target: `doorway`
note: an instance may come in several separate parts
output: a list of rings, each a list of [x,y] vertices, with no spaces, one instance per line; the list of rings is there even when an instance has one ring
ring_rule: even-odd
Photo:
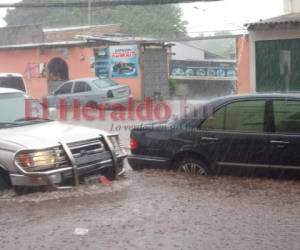
[[[48,80],[48,93],[51,93],[56,89],[64,82],[69,80],[69,72],[67,63],[62,59],[57,57],[58,58],[54,58],[48,62],[50,63],[47,64]]]

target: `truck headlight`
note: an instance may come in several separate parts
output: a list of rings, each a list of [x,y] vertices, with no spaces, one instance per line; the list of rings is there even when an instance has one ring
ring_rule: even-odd
[[[42,150],[40,151],[22,151],[17,154],[15,158],[16,163],[26,171],[37,171],[49,169],[54,168],[56,165],[57,159],[57,155],[55,150]]]

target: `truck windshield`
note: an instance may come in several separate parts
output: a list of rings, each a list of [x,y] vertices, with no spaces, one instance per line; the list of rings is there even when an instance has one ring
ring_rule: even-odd
[[[25,88],[23,80],[21,77],[9,76],[5,77],[0,77],[0,87],[11,88],[23,91],[25,92]]]
[[[15,126],[26,125],[29,123],[45,121],[43,119],[39,118],[39,116],[42,110],[42,106],[37,102],[35,103],[31,102],[31,105],[28,105],[28,109],[26,113],[26,96],[21,93],[7,93],[3,94],[0,94],[0,128],[5,128]]]

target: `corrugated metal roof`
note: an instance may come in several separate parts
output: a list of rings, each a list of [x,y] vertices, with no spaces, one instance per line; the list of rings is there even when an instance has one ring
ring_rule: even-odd
[[[89,42],[95,42],[100,41],[110,43],[115,43],[121,45],[133,44],[150,45],[167,46],[171,46],[172,44],[167,43],[162,40],[152,39],[154,38],[140,37],[135,37],[126,35],[118,34],[108,34],[107,35],[99,36],[93,36],[79,35],[74,38],[79,39],[81,39],[85,40]]]
[[[88,29],[95,28],[99,28],[114,27],[118,27],[121,25],[117,24],[107,24],[103,25],[98,25],[82,26],[73,26],[69,27],[53,28],[44,28],[43,31],[46,32],[59,32],[72,31]]]
[[[0,50],[19,49],[26,49],[44,47],[64,47],[77,46],[87,44],[87,42],[85,41],[64,41],[66,42],[61,42],[43,43],[31,43],[12,45],[8,45],[0,46]]]
[[[291,14],[287,14],[263,20],[260,20],[259,22],[249,23],[244,25],[248,28],[248,30],[252,30],[258,27],[265,25],[284,24],[299,24],[300,22],[300,13],[289,13]]]
[[[0,50],[22,49],[41,48],[61,48],[81,46],[96,46],[107,45],[105,46],[114,45],[123,45],[136,44],[145,45],[152,46],[150,45],[159,46],[172,46],[172,44],[163,42],[163,41],[152,39],[147,38],[127,37],[101,36],[103,37],[87,36],[76,36],[76,38],[81,38],[81,40],[77,40],[57,42],[30,43],[13,45],[6,45],[0,46]]]

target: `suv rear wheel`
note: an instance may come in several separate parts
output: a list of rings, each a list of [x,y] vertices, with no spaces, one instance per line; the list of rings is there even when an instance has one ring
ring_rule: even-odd
[[[190,157],[186,157],[182,159],[176,164],[176,168],[178,172],[185,173],[195,176],[203,176],[211,174],[211,172],[207,165],[202,161],[196,158]]]

